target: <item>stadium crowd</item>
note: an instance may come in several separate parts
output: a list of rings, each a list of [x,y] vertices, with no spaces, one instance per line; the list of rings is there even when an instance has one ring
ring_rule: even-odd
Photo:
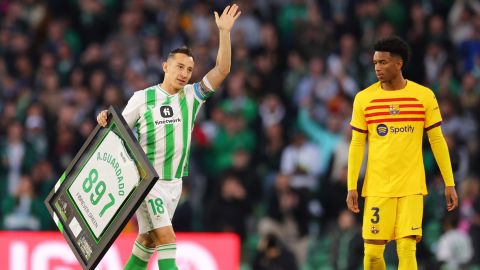
[[[449,146],[460,202],[460,210],[447,215],[444,208],[443,183],[428,143],[425,143],[424,157],[429,193],[425,200],[424,237],[416,252],[421,269],[480,269],[480,162],[479,158],[480,90],[480,0],[357,0],[237,0],[242,12],[232,33],[232,70],[223,87],[208,100],[195,125],[190,158],[190,176],[184,179],[184,191],[173,221],[175,231],[226,231],[238,233],[242,240],[242,269],[361,269],[363,255],[363,242],[361,236],[361,217],[348,212],[345,205],[348,150],[352,101],[357,92],[376,81],[372,60],[372,45],[379,38],[395,34],[406,39],[413,50],[405,78],[429,86],[436,94],[443,116],[442,128]],[[95,126],[97,113],[111,105],[121,111],[134,91],[159,83],[162,78],[162,63],[170,50],[187,44],[194,52],[195,68],[191,81],[199,81],[214,64],[218,39],[212,11],[222,9],[232,1],[222,0],[64,0],[2,0],[0,7],[0,228],[4,230],[57,230],[42,202]],[[386,247],[386,264],[395,265],[395,251]],[[135,231],[133,219],[125,230]]]

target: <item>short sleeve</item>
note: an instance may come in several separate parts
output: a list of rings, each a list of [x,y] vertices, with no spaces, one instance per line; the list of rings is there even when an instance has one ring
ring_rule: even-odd
[[[352,128],[353,129],[360,132],[365,133],[366,133],[368,129],[367,126],[364,114],[363,108],[362,108],[360,100],[357,94],[354,100],[353,108],[352,117],[350,124]]]
[[[130,128],[133,128],[140,117],[140,108],[141,108],[146,105],[145,104],[145,98],[142,98],[144,91],[139,91],[134,93],[132,97],[129,100],[122,113],[122,115]]]
[[[430,91],[427,95],[427,99],[426,97],[424,104],[425,108],[425,124],[424,128],[428,131],[430,129],[440,125],[442,121],[441,113],[438,105],[437,100],[433,92]]]

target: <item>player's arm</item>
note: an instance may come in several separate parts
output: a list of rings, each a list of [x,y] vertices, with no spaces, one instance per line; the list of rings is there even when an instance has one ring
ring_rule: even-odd
[[[455,209],[458,205],[458,197],[455,190],[455,186],[453,173],[451,165],[449,151],[448,146],[443,135],[440,124],[437,126],[427,130],[427,132],[431,148],[445,184],[445,193],[448,211]]]
[[[348,168],[347,185],[348,189],[347,200],[346,200],[348,208],[355,213],[359,213],[358,202],[358,197],[357,184],[359,175],[363,160],[366,141],[367,134],[364,132],[352,127],[352,137],[349,149],[348,160]]]
[[[458,197],[455,190],[455,186],[448,147],[441,129],[441,122],[442,120],[440,110],[436,99],[432,91],[425,99],[425,127],[434,156],[445,184],[445,194],[448,212],[458,207]]]
[[[214,12],[215,18],[216,23],[219,30],[219,46],[216,61],[215,67],[207,73],[206,78],[206,83],[204,79],[202,84],[208,83],[211,85],[205,85],[207,89],[213,90],[217,89],[222,83],[230,71],[231,63],[231,46],[230,33],[233,26],[236,20],[240,15],[241,13],[238,9],[238,5],[234,4],[231,6],[227,6],[219,17],[218,12]]]
[[[354,101],[351,125],[352,127],[352,137],[349,149],[348,162],[348,167],[347,184],[348,190],[346,202],[348,207],[352,212],[357,213],[359,212],[358,203],[358,197],[357,184],[363,160],[367,134],[367,127],[363,111],[361,107],[360,102],[357,95]]]

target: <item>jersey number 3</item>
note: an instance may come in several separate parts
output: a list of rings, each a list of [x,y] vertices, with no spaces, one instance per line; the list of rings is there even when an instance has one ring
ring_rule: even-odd
[[[372,217],[371,221],[373,224],[377,224],[378,223],[380,219],[379,212],[379,208],[377,207],[372,207],[371,210],[374,211],[373,215],[373,219]]]

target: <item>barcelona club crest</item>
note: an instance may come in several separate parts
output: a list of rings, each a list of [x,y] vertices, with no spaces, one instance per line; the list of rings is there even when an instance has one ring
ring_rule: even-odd
[[[374,234],[378,234],[379,232],[379,230],[376,225],[372,225],[371,230],[372,233]]]
[[[396,115],[400,114],[400,105],[396,104],[392,105],[389,105],[389,113],[392,115]]]

